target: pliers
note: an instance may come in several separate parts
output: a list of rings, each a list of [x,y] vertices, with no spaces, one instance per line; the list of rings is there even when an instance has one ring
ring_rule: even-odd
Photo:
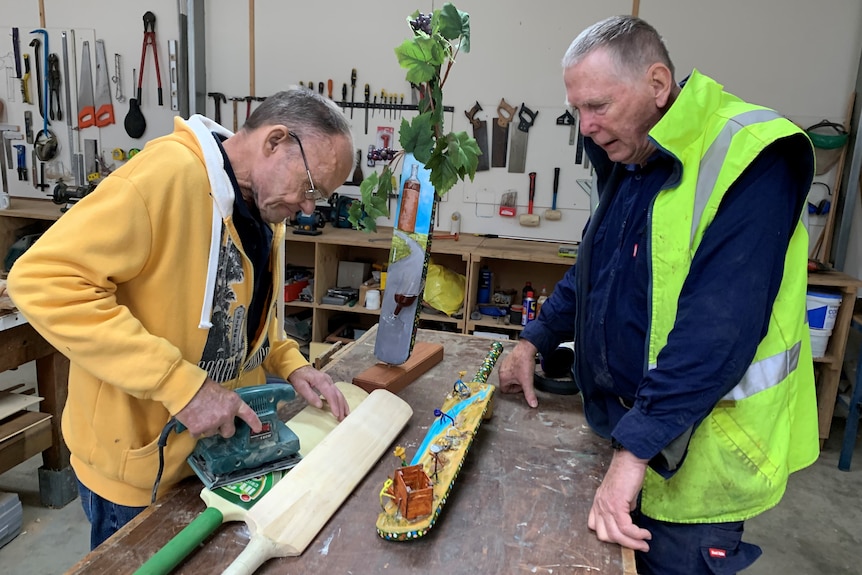
[[[59,66],[59,58],[56,53],[48,55],[48,78],[49,100],[49,116],[51,120],[63,121],[62,111],[60,105],[60,90],[61,74]]]

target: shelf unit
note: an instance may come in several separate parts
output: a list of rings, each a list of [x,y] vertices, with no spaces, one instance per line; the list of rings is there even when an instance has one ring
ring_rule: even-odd
[[[452,318],[443,314],[423,313],[420,319],[420,325],[427,328],[432,322],[443,324],[443,328],[460,333],[472,333],[477,330],[494,331],[516,337],[523,327],[519,325],[510,325],[491,317],[475,320],[468,318],[475,306],[479,272],[482,265],[488,265],[494,273],[495,286],[519,289],[529,280],[538,289],[545,284],[549,294],[575,260],[558,255],[558,243],[461,235],[457,241],[450,239],[432,239],[431,255],[432,261],[465,276],[467,280],[463,318]],[[286,240],[286,263],[293,265],[313,268],[315,280],[313,292],[314,302],[320,302],[327,289],[336,285],[338,261],[356,261],[382,264],[387,261],[391,244],[392,228],[386,228],[370,234],[348,229],[325,228],[320,235],[310,236],[288,233]],[[309,308],[313,309],[311,342],[323,342],[331,330],[330,320],[337,314],[352,314],[363,327],[369,327],[378,321],[379,310],[366,310],[360,301],[351,306],[343,306],[294,301],[286,303],[285,316]]]
[[[339,261],[385,264],[388,260],[392,235],[392,228],[382,228],[374,233],[365,233],[350,229],[326,228],[317,236],[287,233],[285,262],[290,265],[314,268],[313,304],[296,300],[285,303],[285,313],[286,317],[308,308],[312,310],[311,342],[323,342],[336,326],[330,324],[340,315],[352,318],[352,323],[358,323],[357,327],[368,328],[378,322],[379,310],[365,309],[363,301],[350,305],[334,305],[320,303],[328,288],[336,286]],[[471,236],[461,236],[458,241],[447,239],[432,240],[431,258],[434,262],[463,275],[467,274],[471,251],[480,246],[482,238]],[[464,318],[452,318],[443,314],[423,313],[420,319],[421,323],[437,322],[451,327],[451,331],[465,333],[465,322]]]
[[[837,271],[813,272],[808,274],[808,286],[819,291],[827,291],[840,294],[842,299],[824,357],[814,359],[815,374],[817,385],[817,395],[819,434],[821,446],[829,436],[840,380],[848,336],[858,290],[862,285],[862,281]]]

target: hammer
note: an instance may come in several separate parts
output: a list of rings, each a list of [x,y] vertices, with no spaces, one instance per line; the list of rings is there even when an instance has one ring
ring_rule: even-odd
[[[225,94],[218,92],[209,92],[208,96],[213,98],[214,102],[214,107],[215,111],[214,118],[217,124],[221,124],[221,103],[226,103],[227,100]]]

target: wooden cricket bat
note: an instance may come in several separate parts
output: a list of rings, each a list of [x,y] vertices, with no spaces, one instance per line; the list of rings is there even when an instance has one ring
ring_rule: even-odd
[[[269,558],[300,555],[398,435],[412,415],[412,409],[407,403],[390,392],[380,389],[374,391],[346,418],[306,457],[247,513],[245,520],[251,532],[251,539],[247,547],[223,573],[227,575],[250,575]]]
[[[136,571],[134,575],[167,575],[186,557],[191,553],[224,522],[244,520],[252,507],[263,497],[258,494],[267,493],[288,471],[269,472],[257,480],[246,481],[212,490],[204,488],[200,495],[208,508],[196,518]],[[285,423],[300,439],[300,455],[305,458],[331,432],[338,426],[338,422],[326,405],[319,409],[309,405]],[[368,393],[357,386],[344,382],[335,382],[345,398],[352,412],[368,397]],[[243,489],[248,491],[238,495]]]

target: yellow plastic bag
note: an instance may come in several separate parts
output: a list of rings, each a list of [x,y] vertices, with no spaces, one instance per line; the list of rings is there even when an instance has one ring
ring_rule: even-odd
[[[433,260],[429,262],[424,293],[424,300],[427,305],[450,316],[459,311],[464,303],[466,283],[466,277],[433,262]]]

